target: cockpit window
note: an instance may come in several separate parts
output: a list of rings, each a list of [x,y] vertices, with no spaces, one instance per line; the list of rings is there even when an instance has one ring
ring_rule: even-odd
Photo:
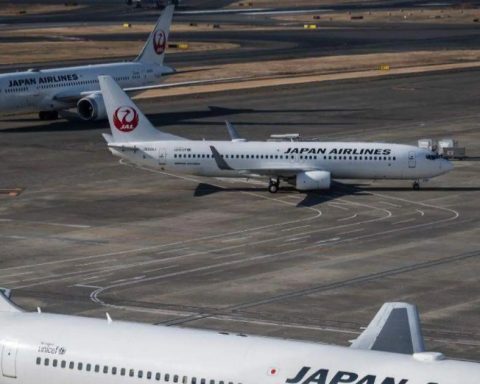
[[[441,157],[440,155],[435,153],[431,153],[426,155],[426,159],[433,160],[435,160]]]

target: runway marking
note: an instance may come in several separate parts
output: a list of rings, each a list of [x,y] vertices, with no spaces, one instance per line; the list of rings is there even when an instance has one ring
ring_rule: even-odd
[[[389,202],[383,201],[379,201],[378,203],[387,205],[398,208],[400,208],[403,206]]]
[[[76,284],[74,285],[73,286],[73,287],[88,288],[98,289],[102,287],[98,286],[92,285],[79,284]]]
[[[425,215],[425,212],[419,209],[416,209],[416,211],[418,214],[419,212],[422,217]]]
[[[350,209],[343,206],[336,204],[332,203],[328,203],[328,205],[334,208],[335,208],[347,211]]]
[[[366,230],[363,228],[358,228],[360,229],[356,229],[344,232],[338,233],[338,235],[343,235],[359,232]]]
[[[335,238],[325,239],[327,240],[321,240],[314,243],[316,244],[322,244],[330,242],[337,241],[341,239],[340,237],[333,237]]]
[[[153,269],[147,270],[149,271],[144,271],[145,273],[149,273],[158,271],[163,270],[170,269],[180,266],[179,264],[175,264],[173,265],[167,266]]]
[[[244,240],[249,238],[249,236],[244,236],[246,237],[242,237],[227,239],[221,240],[221,242],[225,243],[239,241]]]
[[[355,218],[359,215],[358,214],[354,214],[354,215],[347,217],[336,220],[339,222],[350,220]]]
[[[312,237],[310,235],[306,235],[304,236],[289,238],[285,239],[284,242],[289,242],[305,239]]]
[[[410,222],[417,220],[413,218],[412,219],[408,219],[392,223],[392,225],[396,225]]]
[[[297,227],[286,228],[281,230],[281,232],[286,232],[291,231],[302,228],[306,228],[311,226],[309,223],[308,225],[296,226]]]
[[[236,253],[224,255],[221,255],[213,257],[213,259],[219,259],[228,258],[241,255],[246,253],[244,252],[236,252]]]
[[[71,228],[77,228],[81,229],[90,228],[92,227],[89,225],[70,224],[66,224],[53,222],[35,221],[27,220],[22,220],[14,219],[2,218],[1,220],[0,218],[0,222],[17,222],[21,223],[38,224],[53,226],[59,226]]]

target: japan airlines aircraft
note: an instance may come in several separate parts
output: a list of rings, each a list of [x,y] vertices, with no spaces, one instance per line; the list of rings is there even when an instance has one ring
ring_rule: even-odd
[[[99,90],[98,75],[110,75],[129,93],[139,92],[143,90],[163,87],[158,84],[162,75],[173,73],[173,69],[168,67],[163,64],[174,6],[170,5],[166,7],[138,57],[134,61],[41,70],[33,70],[4,74],[0,75],[0,111],[39,111],[39,117],[43,120],[58,118],[59,111],[76,107],[79,116],[85,120],[106,119],[106,112],[102,96]]]
[[[427,179],[446,173],[453,168],[449,161],[430,151],[413,146],[381,143],[297,141],[279,142],[249,142],[241,138],[230,124],[227,125],[233,141],[193,141],[157,130],[153,126],[110,76],[100,76],[99,81],[105,103],[112,134],[104,136],[112,153],[137,164],[150,167],[159,167],[165,170],[212,177],[270,177],[268,190],[273,193],[278,191],[280,180],[286,181],[296,186],[299,191],[330,189],[331,179],[400,179],[414,180],[414,189],[419,189],[419,179]]]
[[[269,338],[228,333],[150,325],[112,320],[108,313],[105,320],[34,312],[28,313],[21,310],[2,293],[0,297],[0,331],[1,365],[0,384],[113,384],[122,383],[203,384],[457,384],[478,384],[480,379],[480,363],[448,360],[442,354],[425,352],[418,315],[414,306],[402,303],[386,303],[363,333],[353,343],[350,348],[309,342]]]

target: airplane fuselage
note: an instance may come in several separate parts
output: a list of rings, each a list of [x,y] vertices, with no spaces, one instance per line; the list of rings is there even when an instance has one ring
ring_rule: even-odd
[[[162,65],[148,64],[133,61],[130,62],[69,67],[55,69],[35,70],[5,74],[0,75],[0,110],[9,111],[38,111],[43,110],[47,111],[64,109],[74,107],[78,100],[78,96],[68,100],[69,95],[76,96],[82,92],[99,91],[98,76],[102,74],[107,74],[113,77],[123,87],[149,86],[158,83],[163,73],[168,72],[168,68]]]
[[[305,342],[194,330],[67,316],[36,313],[16,313],[0,315],[2,359],[0,384],[99,384],[132,383],[193,384],[426,384],[478,384],[480,373],[480,364],[438,358],[428,353],[409,355],[356,349]]]
[[[238,177],[249,175],[241,170],[283,169],[316,169],[330,172],[332,177],[338,179],[406,179],[410,180],[427,179],[450,171],[452,167],[450,162],[433,154],[429,151],[413,146],[397,144],[372,143],[295,141],[281,142],[241,142],[219,141],[168,141],[127,143],[130,147],[134,145],[135,149],[110,148],[112,153],[140,165],[151,167],[159,167],[165,170],[202,176]],[[211,146],[216,148],[222,158],[233,170],[220,169],[212,154]],[[288,171],[284,175],[288,178]]]

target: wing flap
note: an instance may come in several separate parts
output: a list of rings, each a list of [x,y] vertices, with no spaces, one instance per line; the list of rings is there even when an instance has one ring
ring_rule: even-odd
[[[407,354],[412,354],[426,351],[425,350],[419,315],[416,306],[405,303],[385,303],[365,330],[351,345],[351,348]]]

